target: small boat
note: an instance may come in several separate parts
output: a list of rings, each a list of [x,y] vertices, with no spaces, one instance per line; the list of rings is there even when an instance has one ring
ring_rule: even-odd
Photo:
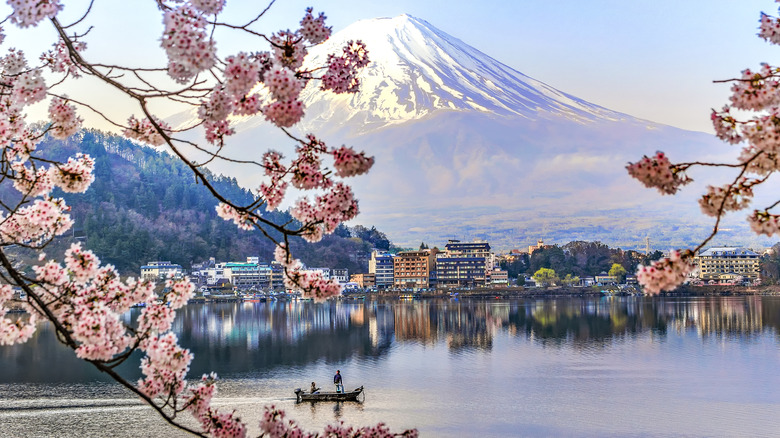
[[[318,391],[314,393],[308,393],[299,388],[295,390],[298,402],[307,401],[358,401],[358,397],[363,393],[363,386],[362,386],[350,392],[328,392]]]

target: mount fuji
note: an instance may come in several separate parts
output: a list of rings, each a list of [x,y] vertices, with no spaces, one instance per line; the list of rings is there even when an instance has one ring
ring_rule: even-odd
[[[358,21],[332,36],[325,44],[312,49],[307,62],[322,66],[328,53],[336,51],[349,40],[364,40],[372,63],[360,74],[361,88],[358,94],[340,95],[318,92],[314,83],[302,92],[307,117],[293,129],[298,134],[314,132],[330,146],[345,143],[376,157],[373,171],[352,181],[362,209],[356,222],[378,226],[396,243],[409,246],[424,242],[441,246],[448,239],[485,238],[497,249],[519,248],[540,239],[561,244],[574,240],[596,240],[625,248],[644,246],[646,235],[658,250],[690,245],[706,234],[713,223],[699,213],[696,199],[712,175],[675,197],[663,197],[630,178],[625,169],[626,163],[664,149],[674,160],[719,159],[714,155],[727,148],[710,134],[687,131],[632,117],[577,98],[512,69],[419,18],[404,16]],[[236,121],[236,136],[231,139],[231,150],[257,151],[289,145],[290,141],[258,116]],[[754,239],[740,217],[727,222],[720,242],[747,245]],[[214,170],[232,172],[246,187],[257,187],[255,175],[224,163]]]

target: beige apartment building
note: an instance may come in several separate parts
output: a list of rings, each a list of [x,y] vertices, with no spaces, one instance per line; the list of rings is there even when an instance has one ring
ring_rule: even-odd
[[[404,251],[399,253],[393,258],[394,284],[394,288],[405,288],[420,289],[430,287],[431,273],[435,268],[435,257],[438,250],[434,248],[416,251]]]
[[[725,247],[721,248],[711,248],[699,254],[696,258],[699,274],[699,278],[704,281],[727,282],[733,281],[737,277],[742,277],[748,280],[754,280],[759,277],[760,269],[760,254],[745,248]]]

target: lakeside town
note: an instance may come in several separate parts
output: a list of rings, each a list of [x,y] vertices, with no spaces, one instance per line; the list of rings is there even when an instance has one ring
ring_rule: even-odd
[[[525,251],[516,249],[503,254],[495,254],[487,241],[477,239],[471,242],[449,240],[442,249],[422,244],[418,250],[405,250],[393,252],[377,249],[371,250],[367,272],[351,272],[347,269],[317,266],[308,266],[304,269],[321,272],[324,278],[338,281],[346,291],[374,292],[383,291],[424,292],[439,290],[451,290],[504,289],[512,287],[534,288],[556,286],[579,287],[602,287],[639,289],[634,273],[638,263],[647,263],[664,255],[659,250],[654,253],[616,250],[628,262],[611,264],[610,269],[579,275],[566,274],[559,277],[549,262],[537,262],[533,273],[510,273],[513,264],[528,264],[537,255],[555,249],[565,254],[569,249],[545,244],[541,239]],[[274,261],[265,262],[253,255],[242,261],[218,261],[212,257],[206,262],[194,264],[186,271],[181,265],[167,261],[151,261],[141,267],[141,278],[155,280],[188,275],[196,287],[200,296],[220,295],[284,290],[282,265]],[[759,286],[762,282],[761,258],[775,253],[772,247],[760,252],[742,247],[712,247],[695,256],[696,268],[685,283],[692,286],[716,285],[727,286]]]

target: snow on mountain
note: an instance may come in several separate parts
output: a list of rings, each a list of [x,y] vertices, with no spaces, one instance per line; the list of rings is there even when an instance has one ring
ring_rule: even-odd
[[[361,92],[355,95],[329,96],[318,93],[313,85],[304,93],[304,101],[313,117],[306,118],[311,127],[331,122],[333,118],[343,121],[358,120],[363,123],[362,131],[391,124],[419,119],[437,110],[470,111],[533,120],[562,117],[581,123],[609,120],[623,120],[630,117],[587,102],[562,92],[506,66],[457,39],[439,30],[426,21],[407,15],[391,18],[382,18],[359,21],[345,28],[324,44],[313,49],[307,62],[312,66],[325,64],[327,54],[339,50],[346,40],[362,40],[368,47],[371,63],[361,75]]]
[[[349,144],[376,156],[376,163],[370,174],[352,181],[363,211],[356,222],[374,225],[388,233],[399,244],[440,243],[449,238],[487,238],[498,248],[520,247],[541,237],[549,241],[598,240],[626,247],[643,242],[645,234],[669,247],[685,245],[704,235],[712,222],[700,216],[695,199],[702,187],[688,187],[681,197],[662,197],[628,177],[625,165],[661,148],[677,160],[711,156],[724,148],[713,136],[665,126],[600,107],[535,80],[495,60],[420,19],[405,15],[356,22],[332,36],[325,44],[312,49],[306,63],[311,66],[324,65],[327,54],[341,49],[348,40],[364,40],[372,62],[361,74],[361,92],[345,95],[318,92],[313,82],[302,92],[307,117],[292,130],[300,134],[313,131],[330,145]],[[291,144],[286,137],[258,116],[238,121],[230,149],[242,154]],[[256,169],[243,170],[226,163],[215,170],[229,171],[248,187],[257,187]],[[686,223],[686,232],[681,234],[677,225]],[[728,226],[741,230],[739,221]]]

